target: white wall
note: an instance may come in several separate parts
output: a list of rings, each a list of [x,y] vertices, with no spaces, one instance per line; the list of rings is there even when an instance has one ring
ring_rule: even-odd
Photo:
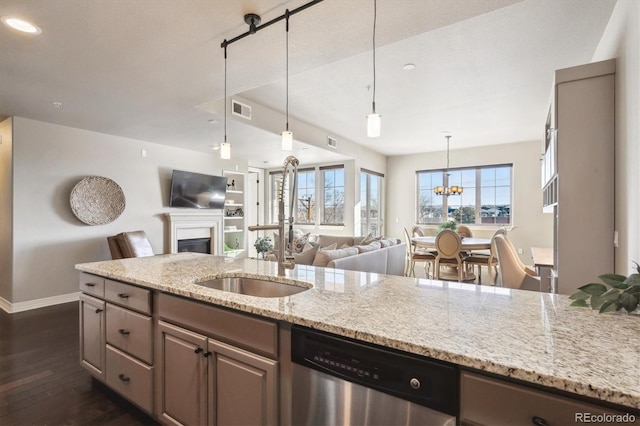
[[[74,265],[78,263],[111,259],[105,237],[121,232],[142,229],[148,234],[156,253],[168,252],[168,243],[165,239],[166,225],[163,213],[171,211],[185,211],[168,207],[171,173],[174,168],[208,174],[221,174],[222,169],[247,171],[247,163],[236,160],[220,160],[218,156],[161,145],[14,117],[13,123],[14,141],[13,158],[14,164],[13,187],[14,191],[13,260],[12,294],[8,300],[14,303],[78,292],[78,280]],[[122,215],[112,223],[100,226],[89,226],[79,221],[70,210],[69,195],[74,185],[83,178],[90,175],[109,177],[122,187],[126,198],[126,207]],[[146,149],[146,159],[141,156],[141,149]]]
[[[619,0],[616,4],[610,20],[592,60],[599,61],[617,57],[616,70],[616,119],[615,130],[616,134],[615,163],[616,173],[615,216],[616,228],[619,233],[619,246],[615,254],[615,271],[626,275],[634,268],[633,261],[640,262],[640,221],[638,217],[640,212],[640,172],[638,166],[640,160],[640,2],[636,0]]]
[[[10,300],[12,296],[11,280],[12,274],[12,261],[13,257],[12,248],[13,233],[12,229],[13,215],[13,207],[12,188],[13,180],[12,175],[13,171],[12,160],[13,156],[12,147],[12,119],[10,118],[0,123],[0,136],[1,140],[0,147],[0,298]]]
[[[553,215],[542,213],[542,199],[540,169],[541,141],[533,141],[450,151],[450,168],[461,167],[513,163],[513,187],[512,224],[509,235],[517,247],[523,249],[522,261],[531,265],[530,247],[553,247]],[[439,152],[389,157],[387,164],[388,177],[386,181],[386,223],[387,235],[403,239],[403,227],[411,228],[416,222],[416,170],[440,169],[446,165],[446,152]],[[489,237],[497,230],[496,226],[477,225],[470,227],[475,236]],[[541,135],[545,124],[541,123]],[[434,233],[436,227],[432,226]]]

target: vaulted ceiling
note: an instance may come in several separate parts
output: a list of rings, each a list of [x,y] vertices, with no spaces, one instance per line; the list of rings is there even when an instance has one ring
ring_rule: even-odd
[[[294,120],[309,123],[340,139],[348,139],[388,156],[445,149],[442,131],[452,132],[452,149],[541,139],[554,70],[590,62],[615,4],[615,0],[377,0],[376,55],[376,107],[382,115],[382,137],[366,138],[365,115],[371,111],[373,0],[326,0],[290,18],[290,114]],[[0,16],[23,17],[43,29],[39,36],[24,35],[0,24],[0,116],[14,115],[73,127],[206,152],[217,146],[223,138],[223,119],[202,106],[224,99],[222,42],[246,31],[243,14],[258,13],[264,22],[307,3],[303,0],[187,0],[183,1],[101,0],[3,0],[0,4]],[[285,108],[285,22],[277,23],[229,46],[227,95],[237,95],[282,114]],[[228,132],[233,139],[233,154],[259,167],[266,161],[281,162],[277,134],[232,122]],[[339,157],[333,152],[311,147],[304,155],[321,160]],[[414,70],[404,71],[403,65],[414,64]]]

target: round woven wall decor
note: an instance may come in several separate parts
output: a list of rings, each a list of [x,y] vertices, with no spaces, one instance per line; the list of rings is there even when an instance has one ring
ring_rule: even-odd
[[[70,203],[72,211],[79,220],[89,225],[101,225],[109,223],[118,218],[124,210],[125,206],[125,196],[120,186],[112,180],[101,176],[90,176],[83,179],[74,186],[70,196]]]

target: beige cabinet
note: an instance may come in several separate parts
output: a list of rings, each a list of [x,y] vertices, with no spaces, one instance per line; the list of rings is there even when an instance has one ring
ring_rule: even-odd
[[[159,389],[157,395],[158,416],[165,424],[186,425],[274,425],[278,423],[278,361],[255,352],[275,354],[276,342],[265,342],[265,337],[269,340],[278,339],[273,330],[274,323],[196,302],[162,294],[159,297],[159,316],[157,345],[158,377]],[[256,330],[261,332],[253,347],[252,340],[247,338]],[[224,333],[217,331],[224,324]],[[237,343],[241,348],[229,342]]]
[[[557,275],[557,291],[562,294],[572,294],[579,287],[590,282],[597,282],[600,274],[614,272],[614,177],[615,59],[556,71],[552,103],[546,128],[543,162],[543,197],[545,210],[554,213],[554,265]]]
[[[154,382],[153,365],[153,322],[151,316],[151,294],[149,290],[85,273],[80,273],[80,288],[82,292],[80,299],[80,352],[81,364],[95,377],[149,413],[153,413],[153,386]]]
[[[461,385],[460,424],[465,425],[509,426],[516,425],[563,425],[589,423],[578,420],[584,419],[586,415],[615,414],[626,414],[597,405],[512,383],[469,372],[461,372]]]

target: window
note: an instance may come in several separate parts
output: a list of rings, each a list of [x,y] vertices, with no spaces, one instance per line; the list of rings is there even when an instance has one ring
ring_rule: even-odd
[[[360,181],[361,222],[361,235],[368,235],[369,233],[373,236],[380,236],[382,232],[382,219],[383,215],[382,210],[383,203],[382,196],[382,184],[384,175],[363,169],[361,169]]]
[[[297,206],[295,223],[303,223],[312,224],[315,222],[316,192],[316,174],[315,169],[299,169],[298,173],[297,192]]]
[[[512,164],[501,165],[451,169],[446,174],[444,170],[417,171],[417,223],[424,224],[438,224],[450,217],[459,223],[470,224],[511,224],[511,216]],[[464,188],[462,195],[443,196],[434,194],[433,188],[441,185],[445,186],[460,185]]]
[[[322,174],[323,194],[323,199],[321,224],[326,225],[344,225],[344,202],[345,180],[344,169],[343,165],[336,166],[319,167]]]

